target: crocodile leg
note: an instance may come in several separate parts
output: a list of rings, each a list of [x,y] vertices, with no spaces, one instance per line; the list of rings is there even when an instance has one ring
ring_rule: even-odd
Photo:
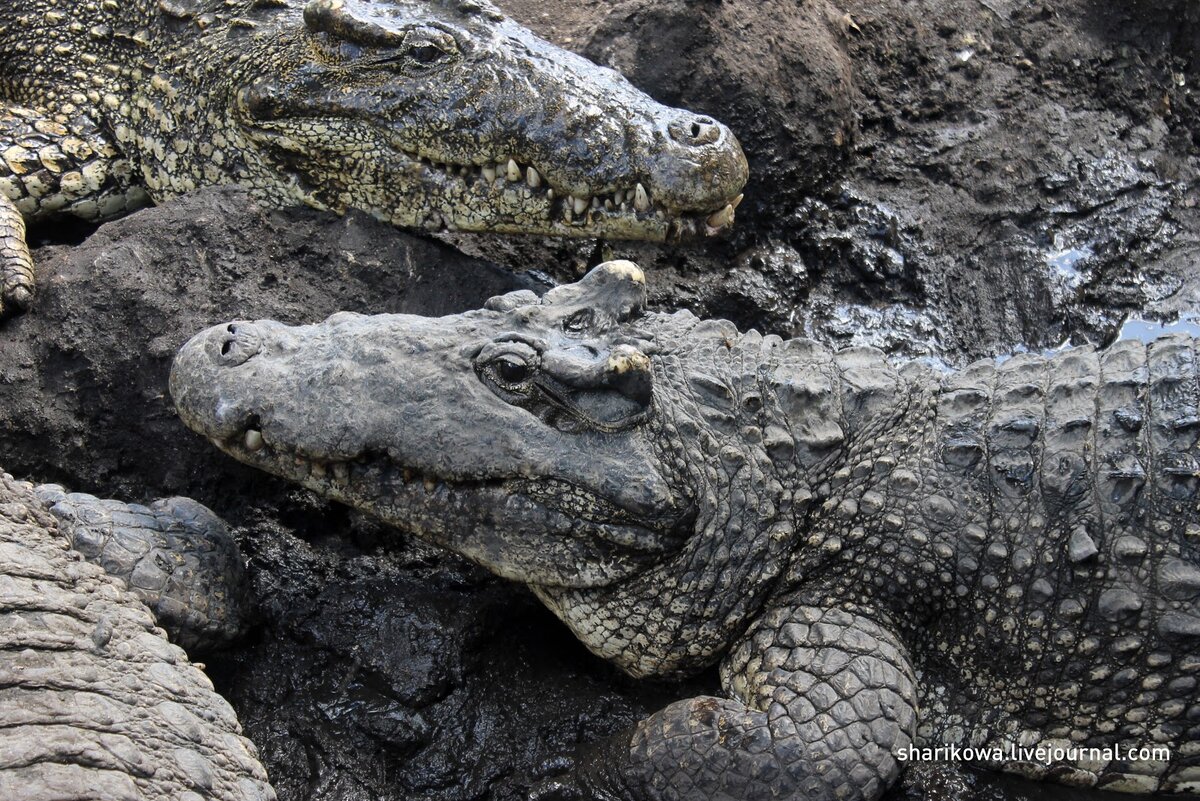
[[[188,650],[201,652],[227,644],[241,634],[245,624],[248,588],[240,551],[224,522],[210,510],[193,500],[179,497],[156,501],[148,506],[95,497],[84,493],[66,493],[59,485],[41,485],[34,491],[58,519],[59,531],[86,560],[101,565],[108,574],[124,580],[132,592],[154,611],[159,625],[167,631],[172,641]]]
[[[69,105],[65,111],[39,111],[0,103],[0,292],[0,316],[24,310],[32,300],[34,288],[33,264],[25,237],[25,223],[58,214],[70,215],[89,220],[101,220],[115,217],[147,203],[145,190],[131,185],[132,166],[109,141],[92,117]]]
[[[25,224],[23,218],[9,197],[0,195],[0,267],[2,274],[0,285],[0,316],[13,311],[21,311],[27,308],[31,300],[34,282],[32,258],[25,240]]]
[[[764,801],[768,799],[805,799],[811,801],[875,801],[900,774],[895,750],[911,744],[916,728],[916,682],[905,649],[893,634],[862,613],[812,606],[773,610],[757,622],[721,665],[722,684],[729,698],[703,696],[678,702],[641,722],[635,729],[585,753],[570,781],[548,781],[530,795],[538,801],[569,799],[640,801]]]

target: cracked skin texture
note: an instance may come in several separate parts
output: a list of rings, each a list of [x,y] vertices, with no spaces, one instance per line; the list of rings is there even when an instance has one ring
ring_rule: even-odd
[[[747,162],[731,130],[709,117],[657,104],[617,73],[543,41],[481,0],[15,0],[0,10],[0,300],[10,311],[30,304],[34,285],[24,223],[64,214],[97,221],[206,185],[241,184],[268,205],[304,204],[341,213],[354,207],[397,225],[424,229],[661,241],[711,234],[730,226],[747,176]]]
[[[1181,337],[977,363],[945,374],[918,362],[895,367],[873,349],[830,350],[816,343],[739,332],[728,322],[646,312],[644,276],[628,262],[607,264],[539,299],[528,290],[494,298],[482,310],[440,318],[338,314],[319,324],[292,328],[268,321],[222,324],[194,337],[176,356],[170,387],[183,421],[235,457],[368,512],[529,586],[591,650],[636,676],[675,675],[719,663],[723,696],[682,700],[641,722],[633,732],[581,753],[574,770],[537,790],[539,798],[697,799],[876,799],[899,773],[894,751],[905,746],[1168,746],[1170,761],[1079,760],[1046,765],[1006,762],[996,767],[1058,782],[1132,792],[1189,793],[1200,779],[1198,491],[1198,342]]]
[[[31,486],[0,472],[0,683],[0,797],[25,801],[157,801],[162,798],[183,801],[273,801],[275,796],[252,743],[243,736],[234,712],[182,650],[168,642],[149,609],[119,580],[74,552]]]

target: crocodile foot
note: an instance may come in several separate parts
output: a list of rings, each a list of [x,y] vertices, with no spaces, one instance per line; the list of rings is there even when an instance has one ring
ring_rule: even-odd
[[[19,211],[6,197],[0,195],[0,280],[0,317],[11,316],[28,308],[32,301],[34,284],[33,263],[25,238],[25,223]]]
[[[123,579],[131,591],[153,610],[160,626],[166,630],[172,641],[188,650],[204,651],[223,646],[240,635],[245,626],[247,585],[241,555],[224,522],[204,506],[187,498],[170,498],[145,506],[98,498],[82,493],[67,493],[58,485],[43,485],[35,489],[39,498],[58,519],[60,532],[86,560],[101,565],[110,575]]]

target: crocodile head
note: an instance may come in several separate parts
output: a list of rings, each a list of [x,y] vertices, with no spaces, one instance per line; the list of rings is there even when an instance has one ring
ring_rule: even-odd
[[[676,458],[666,455],[650,354],[654,349],[626,322],[639,313],[645,299],[644,277],[634,264],[616,261],[598,267],[577,283],[556,288],[540,299],[527,290],[491,299],[485,309],[441,318],[340,313],[319,324],[294,327],[262,321],[221,324],[194,337],[178,354],[171,373],[171,391],[182,420],[232,456],[373,514],[420,537],[460,553],[503,576],[543,588],[594,588],[620,581],[672,555],[691,532],[696,511]]]
[[[747,162],[731,130],[709,117],[660,105],[619,75],[546,42],[496,11],[489,3],[470,0],[309,0],[300,13],[280,15],[269,58],[238,61],[232,114],[259,159],[260,183],[279,175],[308,202],[333,209],[360,208],[396,224],[429,229],[656,240],[711,234],[730,225],[747,175]]]

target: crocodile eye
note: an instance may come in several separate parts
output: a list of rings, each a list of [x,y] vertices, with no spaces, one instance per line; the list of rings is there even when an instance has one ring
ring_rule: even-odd
[[[518,395],[526,395],[531,389],[530,383],[538,371],[540,360],[538,352],[527,344],[519,341],[507,341],[488,344],[476,359],[476,368],[482,378],[503,396],[507,394]]]
[[[405,60],[411,65],[419,69],[432,67],[449,60],[458,53],[458,45],[454,38],[444,31],[436,29],[420,29],[409,32],[405,37],[402,52]]]
[[[417,47],[411,48],[409,52],[409,57],[422,64],[431,64],[445,55],[440,49],[432,45],[424,45]]]
[[[510,356],[505,356],[495,362],[494,367],[497,376],[502,383],[515,387],[526,382],[530,376],[531,372],[528,365]]]

